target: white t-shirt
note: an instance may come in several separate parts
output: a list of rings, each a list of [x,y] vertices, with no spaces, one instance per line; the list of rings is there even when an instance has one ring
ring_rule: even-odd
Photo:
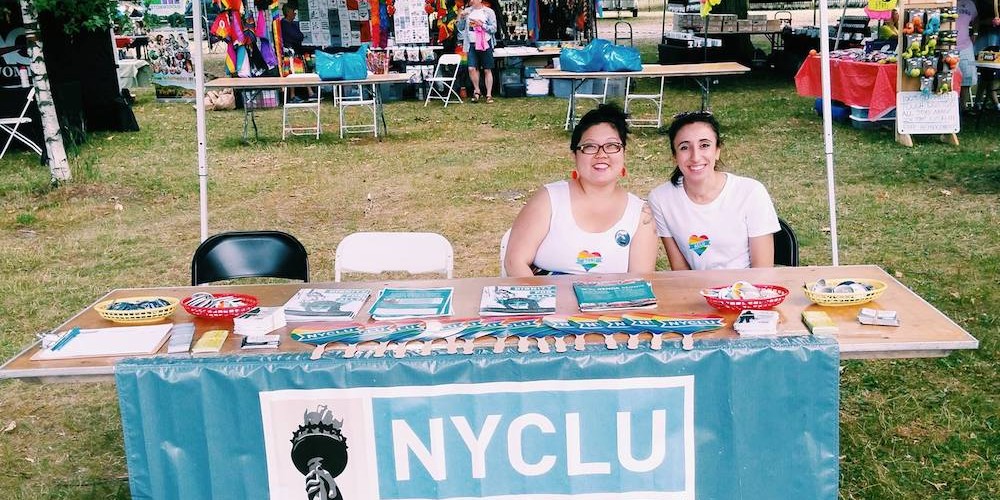
[[[628,273],[629,255],[631,243],[639,226],[643,204],[643,200],[628,192],[628,203],[622,217],[610,228],[604,232],[592,233],[579,228],[572,214],[569,186],[566,180],[545,185],[551,205],[551,215],[548,233],[539,246],[534,261],[536,267],[553,273],[564,274],[608,273]]]
[[[777,216],[771,199],[765,187],[757,180],[726,173],[726,183],[717,198],[708,204],[697,204],[690,200],[683,188],[683,180],[681,186],[675,186],[668,182],[657,187],[650,193],[648,201],[654,216],[658,237],[672,237],[692,270],[715,269],[737,269],[750,267],[749,238],[773,233],[780,230]]]

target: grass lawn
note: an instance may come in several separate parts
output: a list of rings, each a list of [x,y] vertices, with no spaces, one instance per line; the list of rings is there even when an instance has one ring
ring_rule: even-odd
[[[998,375],[1000,279],[1000,159],[995,117],[977,124],[965,117],[958,147],[919,136],[913,149],[896,145],[889,130],[866,131],[834,126],[841,263],[881,265],[980,340],[981,349],[941,358],[843,362],[841,417],[841,496],[845,498],[993,498],[1000,489],[1000,379]],[[296,138],[280,142],[280,110],[259,112],[262,140],[247,146],[240,144],[241,111],[208,112],[209,231],[276,228],[296,235],[310,251],[313,280],[333,280],[332,258],[337,242],[351,232],[366,230],[412,230],[440,232],[455,245],[457,277],[498,275],[497,244],[528,196],[544,183],[569,176],[568,134],[561,129],[566,101],[554,98],[498,99],[495,104],[431,105],[415,101],[392,102],[385,107],[390,136],[381,142],[366,136],[339,140],[335,110],[325,103],[322,139]],[[190,257],[199,240],[197,158],[193,107],[185,104],[158,104],[144,91],[134,109],[142,130],[134,133],[96,133],[71,157],[74,181],[60,186],[50,185],[48,172],[29,154],[13,154],[0,161],[0,355],[5,359],[112,288],[180,285],[189,282]],[[115,389],[110,384],[40,385],[4,380],[0,385],[0,494],[4,498],[128,498],[127,477]],[[804,265],[831,264],[821,120],[812,112],[812,99],[797,96],[792,83],[765,75],[722,79],[712,94],[713,107],[724,128],[724,168],[760,179],[769,189],[780,214],[798,231]],[[627,188],[642,196],[667,179],[673,164],[664,134],[643,129],[629,141]],[[675,81],[667,91],[666,114],[699,107],[697,87]]]

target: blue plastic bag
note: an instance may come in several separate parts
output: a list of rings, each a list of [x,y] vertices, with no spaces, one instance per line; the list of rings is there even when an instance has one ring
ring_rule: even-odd
[[[563,49],[560,54],[560,70],[571,72],[598,72],[604,70],[604,50],[611,45],[607,40],[595,39],[582,49]]]
[[[604,51],[604,71],[642,71],[641,57],[639,51],[632,47],[613,45]]]
[[[346,52],[331,54],[321,51],[316,51],[315,55],[316,61],[316,71],[321,80],[328,81],[351,80],[362,80],[366,78],[368,73],[367,61],[368,43],[362,44],[356,52]]]

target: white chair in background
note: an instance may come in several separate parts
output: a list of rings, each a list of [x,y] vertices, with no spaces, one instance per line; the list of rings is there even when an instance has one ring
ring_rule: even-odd
[[[43,151],[41,147],[29,138],[18,131],[19,126],[23,124],[31,123],[32,119],[26,116],[28,110],[35,97],[36,90],[33,86],[27,93],[25,104],[20,114],[16,117],[0,118],[0,137],[4,133],[8,134],[5,144],[0,154],[0,159],[2,159],[9,147],[13,139],[17,139],[38,154],[43,156]]]
[[[607,102],[609,82],[608,78],[598,79],[603,81],[603,85],[600,83],[597,84],[599,89],[603,89],[599,92],[595,92],[593,89],[588,93],[581,93],[573,92],[572,97],[569,101],[564,128],[567,130],[571,130],[575,127],[581,116],[580,114],[576,113],[574,108],[580,99],[594,100],[598,104],[603,104]],[[572,86],[577,84],[577,80],[571,80]],[[588,79],[587,83],[591,83]]]
[[[640,118],[629,116],[628,121],[630,126],[635,127],[649,127],[660,128],[662,125],[662,114],[663,92],[665,77],[659,78],[659,90],[657,93],[643,94],[631,92],[632,86],[632,77],[626,79],[626,91],[624,107],[624,112],[629,115],[631,106],[634,110],[634,101],[646,101],[655,107],[655,118],[650,117]]]
[[[286,135],[314,135],[317,140],[321,133],[320,113],[321,93],[321,86],[317,85],[315,86],[307,86],[315,89],[315,96],[314,100],[299,102],[290,102],[290,94],[294,95],[295,88],[285,87],[283,90],[283,99],[282,114],[283,118],[282,129],[282,140],[286,139]],[[315,118],[315,124],[297,126],[289,124],[289,111],[300,110],[311,112]]]
[[[500,277],[504,278],[508,277],[505,265],[505,257],[507,249],[509,238],[511,233],[511,229],[508,229],[501,239],[499,253],[499,261]]]
[[[425,108],[432,99],[443,101],[445,108],[451,102],[455,101],[463,103],[458,93],[455,89],[458,69],[461,64],[461,56],[458,54],[444,54],[439,59],[435,69],[434,75],[424,80],[428,83],[427,95],[425,102]]]
[[[379,103],[376,84],[350,84],[357,86],[357,94],[352,96],[344,95],[342,87],[346,85],[337,85],[335,97],[335,103],[339,109],[340,129],[340,137],[344,138],[345,134],[358,132],[365,133],[369,132],[373,133],[375,138],[378,138],[378,121]],[[351,108],[363,108],[361,116],[365,117],[360,123],[348,124],[347,114]],[[371,122],[367,122],[367,116],[370,109]]]
[[[445,275],[448,279],[453,278],[454,252],[449,240],[438,234],[425,232],[358,232],[346,236],[337,246],[334,265],[335,281],[340,282],[344,273],[360,273],[375,274],[387,272],[407,272],[411,274],[438,273]]]

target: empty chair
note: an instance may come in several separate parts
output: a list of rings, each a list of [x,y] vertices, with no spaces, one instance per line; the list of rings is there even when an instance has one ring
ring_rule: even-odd
[[[425,101],[425,108],[432,99],[443,101],[445,108],[450,102],[455,101],[461,103],[462,101],[455,89],[457,74],[461,61],[461,56],[458,54],[444,54],[439,59],[433,76],[425,79],[428,85],[427,94]]]
[[[607,77],[602,79],[595,79],[597,88],[590,91],[592,92],[575,92],[576,86],[569,100],[564,128],[567,130],[572,130],[578,121],[580,116],[575,113],[575,106],[580,99],[594,100],[596,104],[603,104],[607,102],[607,98],[609,82]],[[587,80],[579,85],[580,89],[584,85],[591,84],[591,80]],[[575,86],[579,83],[574,79],[571,84]]]
[[[448,240],[439,234],[424,232],[358,232],[346,236],[337,247],[335,258],[335,281],[340,282],[344,273],[363,273],[374,274],[388,272],[407,272],[412,274],[435,273],[443,274],[452,279],[454,254],[452,246]]]
[[[628,121],[630,126],[635,127],[651,127],[658,128],[662,126],[662,114],[663,92],[665,77],[661,77],[660,79],[658,92],[645,94],[632,92],[632,77],[626,79],[626,93],[624,107],[625,113],[629,115]],[[639,117],[635,116],[635,101],[646,102],[654,108],[655,113],[655,117]]]
[[[284,103],[282,107],[282,141],[289,135],[314,135],[317,140],[321,133],[321,124],[320,120],[322,87],[317,85],[315,87],[315,100],[311,100],[303,102],[291,102],[291,98],[294,94],[295,88],[285,87],[283,90]],[[289,117],[290,111],[301,110],[306,111],[310,119],[309,124],[295,125],[291,124]]]
[[[348,96],[342,92],[347,89],[338,88],[335,99],[339,111],[340,129],[340,137],[344,138],[345,134],[358,132],[365,133],[369,132],[373,133],[374,137],[378,138],[378,113],[380,105],[375,84],[355,84],[358,92],[356,96]],[[361,113],[353,113],[358,119],[358,123],[350,124],[347,115],[351,108],[359,108]],[[337,85],[337,87],[342,87],[345,85]],[[367,121],[369,116],[371,120]]]
[[[787,222],[779,217],[779,224],[781,229],[773,235],[774,249],[774,264],[778,265],[795,267],[799,266],[799,251],[797,239],[794,232]]]
[[[38,154],[43,155],[42,148],[28,137],[18,131],[19,126],[23,124],[31,123],[32,119],[26,116],[28,110],[32,101],[34,100],[36,91],[33,86],[28,92],[26,97],[26,101],[19,116],[6,118],[0,118],[0,137],[4,134],[8,135],[4,146],[0,154],[0,158],[3,158],[13,139],[17,139]]]
[[[511,229],[508,229],[502,238],[500,244],[499,257],[500,273],[500,277],[508,277],[505,265],[505,257],[508,243],[511,232]]]
[[[192,261],[192,285],[197,285],[236,278],[259,277],[294,279],[308,282],[308,256],[305,248],[295,237],[280,231],[222,232],[209,237],[195,251]]]

